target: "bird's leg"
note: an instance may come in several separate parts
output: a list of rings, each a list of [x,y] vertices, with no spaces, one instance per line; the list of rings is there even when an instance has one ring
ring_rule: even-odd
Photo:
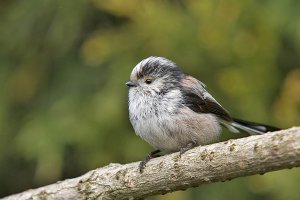
[[[151,152],[140,162],[139,167],[140,173],[142,173],[144,168],[145,168],[146,164],[146,163],[150,161],[150,159],[161,156],[157,154],[161,152],[160,150],[156,150]]]
[[[180,148],[180,156],[181,158],[182,154],[191,149],[195,147],[196,143],[191,141],[192,142],[190,142],[185,146]]]

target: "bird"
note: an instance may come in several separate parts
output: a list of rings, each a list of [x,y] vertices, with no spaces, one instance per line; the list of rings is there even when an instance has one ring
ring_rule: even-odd
[[[155,150],[148,154],[140,163],[139,169],[142,173],[147,163],[150,159],[160,156],[160,152],[180,152],[180,156],[185,152],[194,147],[215,143],[220,141],[221,127],[225,127],[230,131],[236,133],[243,131],[251,135],[267,133],[280,130],[279,128],[254,122],[233,118],[226,109],[222,107],[206,89],[206,85],[194,77],[183,72],[181,68],[175,62],[163,57],[151,56],[140,61],[133,69],[130,75],[130,80],[126,82],[128,89],[128,102],[129,118],[135,133],[152,146]]]

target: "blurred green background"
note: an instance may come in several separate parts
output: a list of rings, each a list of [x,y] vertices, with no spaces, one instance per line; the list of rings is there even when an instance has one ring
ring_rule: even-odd
[[[243,0],[200,0],[173,1],[131,0],[123,1],[115,0],[0,0],[0,7],[0,197],[4,196],[64,179],[78,176],[88,171],[114,162],[125,163],[141,160],[152,148],[135,135],[128,120],[127,103],[127,90],[125,83],[133,67],[143,58],[153,55],[164,56],[175,61],[188,73],[193,75],[206,83],[208,89],[224,107],[230,111],[233,116],[286,128],[300,124],[300,0]],[[185,191],[149,198],[158,200],[167,199],[275,199],[300,199],[300,168],[232,180],[228,182],[205,185]]]

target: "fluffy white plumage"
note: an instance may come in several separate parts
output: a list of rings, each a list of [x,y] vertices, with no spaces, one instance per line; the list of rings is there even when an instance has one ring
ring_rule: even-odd
[[[183,94],[180,88],[172,85],[166,87],[166,83],[178,80],[170,75],[166,69],[165,74],[156,75],[155,67],[177,67],[174,63],[164,58],[158,57],[151,57],[142,61],[136,65],[131,74],[131,80],[136,86],[129,89],[129,110],[130,120],[137,135],[138,135],[156,149],[170,151],[177,151],[191,142],[195,143],[197,145],[202,145],[212,143],[218,141],[221,128],[216,116],[212,114],[202,113],[196,113],[183,104],[184,100]],[[149,85],[144,82],[144,76],[152,78],[153,82]],[[197,86],[202,92],[206,92],[200,81]],[[147,74],[145,68],[146,66],[152,68],[151,73]],[[161,90],[167,90],[166,94],[160,95]],[[181,84],[187,84],[190,82],[186,81]],[[152,67],[151,63],[156,63]],[[143,75],[143,69],[145,72]],[[158,70],[158,73],[162,72]],[[209,94],[203,94],[209,96]]]

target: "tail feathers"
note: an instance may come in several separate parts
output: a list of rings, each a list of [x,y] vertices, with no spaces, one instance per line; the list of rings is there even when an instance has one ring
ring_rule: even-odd
[[[235,132],[238,130],[241,130],[246,132],[250,134],[250,135],[263,134],[268,132],[272,132],[281,130],[281,129],[271,126],[258,123],[252,122],[247,121],[238,119],[233,119],[233,122],[228,123],[230,124],[225,125],[230,131]],[[229,126],[231,127],[228,127]]]

